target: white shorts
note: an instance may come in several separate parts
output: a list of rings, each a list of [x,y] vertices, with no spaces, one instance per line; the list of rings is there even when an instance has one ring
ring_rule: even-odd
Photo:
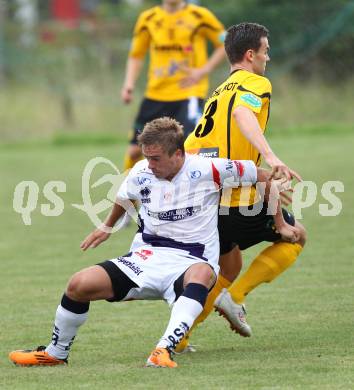
[[[159,247],[155,247],[148,244],[136,248],[128,255],[109,260],[117,266],[130,279],[138,286],[130,289],[128,293],[122,300],[161,299],[165,300],[171,305],[176,299],[176,295],[174,283],[191,265],[199,263],[209,264],[207,261],[190,255],[187,251],[173,248]]]

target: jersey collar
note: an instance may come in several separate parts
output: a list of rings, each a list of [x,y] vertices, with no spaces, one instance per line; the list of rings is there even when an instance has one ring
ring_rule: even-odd
[[[233,70],[230,74],[230,76],[239,71],[245,70],[243,69],[237,69]]]

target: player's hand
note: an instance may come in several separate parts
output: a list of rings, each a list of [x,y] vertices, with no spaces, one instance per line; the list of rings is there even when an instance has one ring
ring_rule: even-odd
[[[182,70],[187,75],[181,80],[180,84],[181,88],[186,88],[196,84],[206,75],[205,71],[201,68],[192,68],[185,65],[180,65],[180,70]]]
[[[289,188],[289,189],[280,193],[280,200],[282,205],[287,206],[291,204],[292,202],[292,193],[294,192],[293,188]]]
[[[271,179],[271,183],[272,189],[273,189],[277,190],[275,192],[279,194],[285,191],[289,191],[291,188],[291,181],[289,180],[284,176],[283,177],[276,179],[275,178]]]
[[[121,98],[124,103],[127,104],[131,103],[131,102],[133,99],[133,88],[124,86],[123,87],[121,91]]]
[[[281,236],[282,240],[288,242],[293,243],[297,242],[300,238],[301,234],[300,235],[300,230],[296,227],[290,225],[286,223],[278,227],[276,226],[277,231]]]
[[[298,181],[302,181],[302,179],[300,175],[295,171],[291,169],[284,164],[280,162],[280,163],[273,165],[271,165],[272,169],[270,176],[270,179],[280,179],[285,177],[288,180],[296,179]]]
[[[284,177],[277,179],[273,179],[267,182],[265,193],[265,199],[273,210],[277,204],[277,206],[280,199],[280,204],[289,205],[292,201],[291,197],[285,192],[293,192],[291,185],[291,181]],[[278,226],[277,224],[276,222],[276,226]]]
[[[86,237],[82,243],[81,242],[80,248],[84,251],[89,248],[95,248],[110,237],[111,233],[109,232],[104,231],[100,229],[96,229]]]

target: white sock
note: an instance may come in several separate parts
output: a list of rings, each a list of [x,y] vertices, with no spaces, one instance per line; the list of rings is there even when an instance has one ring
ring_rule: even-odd
[[[46,351],[49,355],[59,359],[66,359],[69,353],[72,344],[77,333],[78,329],[86,320],[88,316],[88,312],[80,314],[77,314],[67,310],[60,305],[59,305],[56,312],[55,324],[54,325],[51,343],[47,346]]]
[[[174,349],[179,342],[189,330],[193,324],[195,320],[202,311],[203,309],[202,305],[197,301],[193,299],[181,295],[175,303],[172,309],[171,314],[170,320],[166,330],[164,334],[158,343],[156,348],[163,348]]]

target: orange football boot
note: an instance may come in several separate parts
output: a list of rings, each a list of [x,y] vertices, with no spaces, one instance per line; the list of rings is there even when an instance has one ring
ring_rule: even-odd
[[[147,367],[166,368],[166,367],[170,368],[174,368],[177,367],[177,363],[172,360],[171,357],[169,350],[165,348],[157,348],[152,351],[152,352],[147,361],[146,366]]]
[[[40,346],[36,349],[32,350],[18,350],[14,351],[9,354],[9,359],[15,364],[19,366],[52,366],[56,365],[67,364],[67,359],[58,359],[49,355],[45,350],[47,348],[44,346]]]

